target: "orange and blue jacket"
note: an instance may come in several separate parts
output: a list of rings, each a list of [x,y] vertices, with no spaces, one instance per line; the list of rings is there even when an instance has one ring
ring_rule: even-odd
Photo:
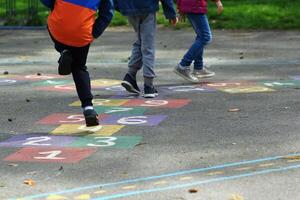
[[[109,24],[111,22],[114,12],[113,0],[40,0],[43,4],[51,9],[51,12],[48,18],[48,28],[51,34],[57,41],[69,46],[78,47],[86,46],[94,40],[94,38],[98,38],[102,34]]]

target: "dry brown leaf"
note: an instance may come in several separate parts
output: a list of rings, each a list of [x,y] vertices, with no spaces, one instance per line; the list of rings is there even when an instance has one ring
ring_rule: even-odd
[[[28,179],[23,182],[23,183],[27,185],[32,186],[34,187],[36,184],[36,182],[35,181],[31,179]]]
[[[227,110],[229,111],[227,112],[237,112],[241,110],[238,108],[231,108]]]
[[[300,156],[287,156],[282,158],[292,160],[298,160],[299,159],[300,161]]]
[[[193,188],[188,190],[190,194],[191,193],[197,193],[198,191],[199,190]]]
[[[241,195],[237,194],[232,194],[230,200],[244,200],[244,199]]]

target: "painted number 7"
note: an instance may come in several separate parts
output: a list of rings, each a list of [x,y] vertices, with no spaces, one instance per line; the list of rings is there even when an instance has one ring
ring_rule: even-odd
[[[118,140],[117,139],[116,137],[95,137],[94,140],[95,138],[95,143],[99,143],[98,144],[90,143],[87,144],[87,146],[98,147],[107,147],[112,146],[116,144],[114,141]]]

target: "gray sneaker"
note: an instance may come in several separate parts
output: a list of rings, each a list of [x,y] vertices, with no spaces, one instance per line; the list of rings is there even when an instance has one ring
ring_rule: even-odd
[[[199,79],[204,78],[209,78],[214,76],[215,74],[215,72],[211,71],[210,71],[205,67],[201,70],[194,70],[192,74]]]
[[[199,82],[198,78],[194,76],[191,72],[190,68],[188,66],[186,69],[182,69],[180,64],[176,64],[178,65],[174,68],[173,72],[185,79],[193,83],[197,83]]]

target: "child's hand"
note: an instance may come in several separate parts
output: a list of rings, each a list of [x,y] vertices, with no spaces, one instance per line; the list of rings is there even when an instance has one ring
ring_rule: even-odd
[[[224,8],[223,7],[221,0],[220,0],[216,2],[217,7],[217,11],[219,15],[220,14],[222,13]]]
[[[173,19],[169,19],[169,23],[174,26],[176,26],[177,22],[178,22],[178,18],[177,17]]]

